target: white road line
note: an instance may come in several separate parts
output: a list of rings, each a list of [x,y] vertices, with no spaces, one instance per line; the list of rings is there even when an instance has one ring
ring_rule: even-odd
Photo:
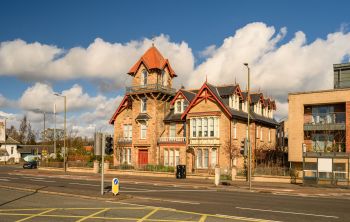
[[[216,192],[216,190],[149,190],[141,191],[137,190],[123,191],[121,189],[121,192],[128,193],[135,193],[150,192]]]
[[[200,203],[198,202],[194,202],[182,200],[174,200],[164,199],[156,198],[140,197],[135,197],[138,199],[148,200],[159,201],[169,202],[176,203],[190,204],[195,205],[199,205]]]
[[[320,217],[333,218],[337,219],[339,218],[338,216],[324,215],[318,214],[304,213],[298,212],[284,211],[272,210],[262,209],[248,208],[240,207],[236,207],[237,209],[246,210],[256,211],[269,212],[277,213],[290,214],[300,215],[311,216]]]
[[[91,184],[77,183],[68,183],[71,184],[76,185],[89,186],[96,186],[96,187],[101,185]]]
[[[0,179],[0,181],[11,181],[8,179]]]
[[[143,191],[148,191],[149,189],[133,188],[129,187],[120,187],[121,191],[123,189],[129,189]]]
[[[268,220],[253,218],[243,217],[235,216],[220,214],[216,214],[216,216],[226,218],[239,220],[248,221],[264,222],[278,222],[280,221]]]
[[[51,183],[55,183],[56,181],[40,180],[32,179],[30,179],[31,181],[38,182],[44,182]]]

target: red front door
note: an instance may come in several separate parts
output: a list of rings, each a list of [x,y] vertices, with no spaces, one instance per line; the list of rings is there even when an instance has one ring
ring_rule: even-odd
[[[139,166],[147,165],[148,163],[148,150],[139,150],[138,157],[138,162]]]

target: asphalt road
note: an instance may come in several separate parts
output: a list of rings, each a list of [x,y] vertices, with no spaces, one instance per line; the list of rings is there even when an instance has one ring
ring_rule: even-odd
[[[212,215],[221,215],[281,221],[349,221],[350,216],[349,205],[350,201],[346,199],[323,198],[282,195],[268,193],[254,192],[229,191],[201,188],[194,188],[172,185],[174,186],[160,184],[142,183],[127,181],[128,182],[121,181],[120,190],[119,202],[166,208]],[[44,176],[25,175],[25,171],[18,171],[14,168],[0,166],[0,184],[10,186],[25,187],[29,186],[41,190],[53,192],[60,192],[93,196],[99,196],[100,188],[100,182],[83,177],[66,177],[54,175],[50,177]],[[112,194],[108,193],[103,197],[109,198],[113,198]]]

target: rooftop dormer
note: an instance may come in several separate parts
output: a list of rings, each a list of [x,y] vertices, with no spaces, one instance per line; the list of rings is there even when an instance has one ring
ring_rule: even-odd
[[[155,46],[151,46],[131,68],[127,74],[131,75],[133,78],[131,87],[127,87],[127,93],[139,93],[159,91],[168,94],[175,94],[175,90],[171,88],[172,86],[172,79],[177,76],[171,66],[168,60],[164,58]]]

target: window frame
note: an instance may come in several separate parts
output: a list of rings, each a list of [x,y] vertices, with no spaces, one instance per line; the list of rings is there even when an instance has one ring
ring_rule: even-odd
[[[146,139],[147,137],[147,128],[148,128],[146,123],[142,123],[141,121],[140,126],[140,139]],[[144,136],[143,134],[144,131]]]

